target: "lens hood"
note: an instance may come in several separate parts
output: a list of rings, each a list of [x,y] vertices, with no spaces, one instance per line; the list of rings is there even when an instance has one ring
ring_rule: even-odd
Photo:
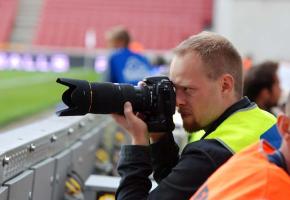
[[[69,87],[62,95],[62,99],[67,108],[63,109],[57,110],[56,114],[60,116],[67,116],[84,115],[90,112],[91,103],[92,99],[92,93],[89,81],[64,78],[57,78],[56,82]]]

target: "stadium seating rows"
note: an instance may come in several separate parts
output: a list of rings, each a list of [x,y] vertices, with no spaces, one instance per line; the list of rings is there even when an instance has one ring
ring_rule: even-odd
[[[18,2],[17,0],[0,0],[0,15],[1,13],[0,22],[0,45],[9,41],[9,39],[13,26],[16,15],[17,8]]]
[[[115,0],[45,0],[44,5],[36,36],[34,43],[38,45],[65,47],[84,47],[86,31],[93,29],[96,33],[97,37],[97,47],[105,47],[104,32],[112,26],[122,24],[128,28],[132,34],[134,39],[142,44],[148,49],[164,49],[171,48],[183,39],[187,37],[192,33],[196,33],[211,24],[212,16],[212,0],[185,0],[181,1],[177,0],[148,0],[144,1],[126,0],[119,1]],[[1,15],[0,22],[0,44],[8,42],[13,26],[17,10],[18,0],[0,0],[0,11]]]
[[[104,32],[112,26],[121,24],[127,27],[132,34],[134,39],[142,44],[148,49],[165,49],[173,47],[182,40],[192,34],[200,31],[211,23],[212,7],[212,0],[148,0],[144,1],[128,0],[116,1],[118,0],[45,0],[44,6],[36,37],[34,43],[40,45],[50,46],[79,47],[84,47],[84,43],[86,31],[94,29],[96,33],[98,47],[105,47]]]

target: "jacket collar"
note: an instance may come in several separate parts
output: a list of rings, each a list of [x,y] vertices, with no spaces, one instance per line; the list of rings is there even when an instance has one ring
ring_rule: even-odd
[[[243,97],[242,99],[235,103],[227,109],[226,110],[220,117],[210,124],[206,131],[206,132],[201,139],[203,139],[212,132],[226,119],[231,115],[237,111],[243,109],[248,108],[254,106],[256,106],[256,104],[248,99],[248,97]]]

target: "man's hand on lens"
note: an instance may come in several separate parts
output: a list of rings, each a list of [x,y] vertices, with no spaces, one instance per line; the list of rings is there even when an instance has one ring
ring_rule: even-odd
[[[146,123],[138,116],[138,112],[136,115],[133,112],[132,106],[130,102],[126,102],[124,105],[124,116],[116,114],[112,114],[112,116],[119,125],[128,131],[128,132],[131,136],[133,145],[149,145],[148,130]]]

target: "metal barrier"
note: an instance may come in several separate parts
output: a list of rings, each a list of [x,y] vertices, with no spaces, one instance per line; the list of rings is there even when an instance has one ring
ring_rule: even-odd
[[[95,168],[96,164],[96,158],[95,153],[99,143],[99,137],[105,132],[110,132],[116,127],[109,125],[112,122],[110,117],[102,115],[88,115],[83,117],[63,117],[61,118],[54,116],[39,122],[1,134],[0,135],[0,169],[0,200],[58,200],[63,199],[67,175],[72,172],[76,173],[81,180],[85,181]]]

